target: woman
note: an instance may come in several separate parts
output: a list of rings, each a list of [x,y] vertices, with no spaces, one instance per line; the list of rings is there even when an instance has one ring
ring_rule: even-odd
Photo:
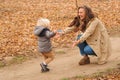
[[[86,64],[90,64],[90,60],[88,55],[94,55],[98,57],[98,64],[105,64],[107,62],[109,55],[110,57],[111,47],[109,37],[106,29],[102,22],[96,17],[95,16],[90,8],[86,6],[82,6],[78,8],[78,15],[80,19],[79,31],[80,30],[82,31],[82,35],[80,34],[78,35],[77,40],[73,43],[73,47],[77,45],[79,47],[80,51],[80,52],[83,57],[80,61],[79,64],[82,65]],[[77,27],[72,26],[74,27],[69,27],[64,30],[63,33],[64,34],[69,32],[77,28]]]

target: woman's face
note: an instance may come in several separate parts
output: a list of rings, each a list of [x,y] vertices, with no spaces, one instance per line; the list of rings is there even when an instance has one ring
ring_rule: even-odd
[[[85,14],[86,16],[85,11],[83,8],[80,8],[78,12],[78,16],[79,15],[81,20],[84,20],[85,18]]]

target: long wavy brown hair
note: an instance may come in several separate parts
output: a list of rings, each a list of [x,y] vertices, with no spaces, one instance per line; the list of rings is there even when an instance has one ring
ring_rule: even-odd
[[[81,6],[78,8],[78,12],[80,8],[81,10],[81,8],[85,10],[85,19],[81,21],[83,21],[83,24],[81,24],[80,28],[81,26],[81,31],[85,32],[84,31],[86,30],[86,26],[91,19],[95,17],[94,13],[92,12],[91,8],[87,7],[89,6],[83,5],[85,6]]]

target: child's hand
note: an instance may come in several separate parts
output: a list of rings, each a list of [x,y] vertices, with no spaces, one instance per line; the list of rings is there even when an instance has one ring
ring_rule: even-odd
[[[55,38],[59,38],[61,36],[57,31],[55,37]]]
[[[53,30],[54,33],[57,33],[57,30]]]

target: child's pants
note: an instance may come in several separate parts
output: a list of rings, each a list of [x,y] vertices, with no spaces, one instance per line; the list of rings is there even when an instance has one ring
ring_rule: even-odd
[[[42,54],[43,56],[46,64],[48,64],[54,59],[54,55],[55,55],[53,51],[49,51],[51,52],[43,53]]]

